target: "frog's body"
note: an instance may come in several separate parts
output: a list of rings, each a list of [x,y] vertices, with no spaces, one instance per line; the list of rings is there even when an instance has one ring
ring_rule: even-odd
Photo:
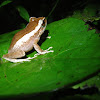
[[[15,62],[28,61],[28,59],[19,60],[19,61],[15,58],[20,58],[25,56],[25,52],[27,52],[33,49],[34,46],[34,48],[39,54],[43,54],[51,52],[53,52],[53,50],[50,51],[46,50],[43,51],[38,44],[37,44],[40,39],[40,37],[43,33],[45,29],[47,24],[47,19],[46,21],[45,17],[38,17],[40,18],[31,17],[29,22],[27,26],[22,30],[15,34],[13,38],[10,46],[8,52],[8,54],[3,55],[3,58],[12,62]]]

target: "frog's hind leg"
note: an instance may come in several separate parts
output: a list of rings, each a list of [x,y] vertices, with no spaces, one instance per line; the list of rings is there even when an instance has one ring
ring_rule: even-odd
[[[10,58],[11,59],[24,57],[25,56],[25,52],[21,50],[15,50],[15,51],[7,53],[8,54],[3,55],[3,58]]]
[[[3,54],[3,58],[11,62],[17,63],[16,62],[31,61],[28,59],[17,59],[15,58],[20,58],[25,56],[25,52],[21,50],[17,50],[13,52],[9,52],[8,54],[4,55]]]

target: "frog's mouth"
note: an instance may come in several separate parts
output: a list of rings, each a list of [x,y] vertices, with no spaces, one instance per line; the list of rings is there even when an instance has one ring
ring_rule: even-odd
[[[45,29],[47,24],[47,20],[44,18],[43,22],[39,30],[39,31],[40,34],[38,35],[42,35]]]
[[[42,25],[43,29],[47,24],[47,20],[44,18]]]

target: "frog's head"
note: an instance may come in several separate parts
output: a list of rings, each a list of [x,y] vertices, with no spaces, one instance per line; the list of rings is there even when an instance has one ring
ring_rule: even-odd
[[[29,22],[32,26],[33,27],[34,25],[34,29],[37,28],[38,28],[39,34],[40,35],[43,33],[46,27],[47,23],[47,21],[45,17],[37,17],[39,18],[34,17],[30,17]]]
[[[34,17],[30,17],[29,22],[37,22],[37,23],[42,25],[42,27],[45,27],[47,25],[47,21],[45,17],[37,17],[39,18]]]

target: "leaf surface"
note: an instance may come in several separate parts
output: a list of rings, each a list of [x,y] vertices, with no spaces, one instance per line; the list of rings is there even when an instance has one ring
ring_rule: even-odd
[[[52,23],[47,26],[46,30],[48,30],[49,34],[51,37],[49,40],[48,38],[42,43],[41,48],[44,50],[51,46],[53,47],[54,52],[43,55],[39,55],[38,57],[34,59],[30,62],[18,63],[13,63],[6,61],[5,60],[1,58],[0,70],[0,95],[11,95],[28,94],[41,92],[55,90],[62,87],[67,86],[67,87],[72,86],[81,82],[85,79],[92,74],[97,72],[100,68],[100,54],[99,50],[100,44],[100,39],[99,34],[95,34],[95,30],[87,31],[88,26],[81,20],[74,18],[66,18],[68,19],[63,19]],[[0,38],[0,58],[3,54],[7,53],[7,49],[10,45],[11,39],[7,40],[8,39],[4,37],[8,37],[8,36],[12,38],[15,32],[11,32],[11,33],[1,35]],[[33,52],[30,54],[26,56],[28,56],[32,57],[37,52]]]

